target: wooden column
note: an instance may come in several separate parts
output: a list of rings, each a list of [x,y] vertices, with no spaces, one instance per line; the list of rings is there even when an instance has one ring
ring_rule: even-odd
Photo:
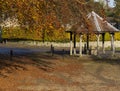
[[[89,49],[89,34],[87,34],[87,52]]]
[[[99,44],[100,38],[100,34],[97,34],[97,56],[99,53]]]
[[[70,55],[72,55],[72,46],[73,48],[72,41],[72,32],[70,32]]]
[[[2,29],[0,25],[0,42],[2,42]]]
[[[74,33],[74,55],[76,55],[76,33]]]
[[[114,43],[114,33],[109,34],[111,35],[111,49],[113,56],[115,54],[115,50]]]
[[[79,56],[82,56],[82,36],[84,35],[80,34],[80,38],[79,49]]]
[[[102,33],[102,52],[105,53],[105,48],[104,44],[105,38],[105,33]]]

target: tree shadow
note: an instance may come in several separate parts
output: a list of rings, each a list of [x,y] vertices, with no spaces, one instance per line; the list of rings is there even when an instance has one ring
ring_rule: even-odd
[[[19,55],[13,56],[12,60],[11,61],[9,55],[6,55],[0,54],[0,77],[8,77],[10,73],[14,73],[15,70],[22,70],[26,71],[30,70],[26,68],[26,65],[29,65],[34,66],[42,70],[47,72],[51,72],[54,68],[52,66],[54,65],[53,60],[58,59],[54,56],[49,55],[51,54],[45,53],[46,54],[42,53],[40,54],[38,53],[32,53],[34,54]]]
[[[8,74],[12,73],[14,70],[27,70],[25,67],[20,65],[21,64],[16,64],[16,62],[12,61],[11,62],[8,55],[6,55],[0,54],[0,76],[4,77],[8,77]]]
[[[54,69],[52,66],[55,65],[53,61],[57,59],[57,57],[55,56],[51,56],[51,54],[47,53],[32,53],[34,54],[29,54],[25,56],[29,58],[32,60],[32,65],[38,67],[38,68],[43,70],[44,71],[48,72]]]
[[[45,53],[47,53],[51,55],[52,56],[58,55],[58,56],[63,58],[64,57],[69,55],[70,53],[69,49],[67,48],[54,48],[54,50],[50,50]]]
[[[115,54],[116,55],[108,54],[104,54],[96,56],[92,55],[92,57],[94,62],[103,63],[107,63],[113,65],[120,65],[120,57],[119,57],[117,53],[117,55]]]

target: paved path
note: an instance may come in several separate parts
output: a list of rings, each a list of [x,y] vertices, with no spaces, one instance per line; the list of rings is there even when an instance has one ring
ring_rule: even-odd
[[[9,55],[10,54],[10,50],[12,50],[15,56],[16,55],[22,55],[30,53],[38,53],[41,52],[39,53],[44,52],[50,51],[50,47],[43,47],[45,46],[41,47],[33,46],[26,45],[15,43],[8,43],[6,44],[0,44],[0,54],[8,54]]]
[[[51,50],[51,46],[37,46],[33,45],[33,46],[25,44],[13,43],[9,42],[11,43],[4,44],[0,44],[0,54],[8,54],[9,55],[10,54],[10,50],[12,50],[15,56],[16,55],[22,55],[36,53],[41,53],[50,52]],[[57,54],[61,54],[60,55],[63,53],[63,49],[65,49],[64,52],[65,53],[69,54],[69,47],[54,47],[55,52],[54,50],[54,52]]]

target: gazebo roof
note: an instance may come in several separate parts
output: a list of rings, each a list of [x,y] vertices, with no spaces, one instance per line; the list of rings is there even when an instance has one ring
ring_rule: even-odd
[[[93,31],[101,33],[108,32],[112,33],[115,32],[119,32],[119,30],[112,25],[101,17],[93,11],[88,15],[88,18],[91,22],[93,26]]]
[[[88,21],[89,19],[92,25],[92,31],[90,32],[99,33],[104,33],[109,32],[110,33],[119,32],[119,30],[105,20],[93,11],[89,14],[88,15]],[[77,25],[72,26],[71,30],[67,31],[69,32],[72,31],[70,32],[83,33],[88,33],[89,31],[90,30],[83,28],[85,27],[78,25],[80,24],[75,24]]]

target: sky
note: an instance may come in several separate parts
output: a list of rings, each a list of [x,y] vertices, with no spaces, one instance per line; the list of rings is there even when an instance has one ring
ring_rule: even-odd
[[[108,1],[108,6],[112,8],[115,7],[115,1],[113,0],[93,0],[96,2],[104,2],[106,5],[106,1]]]
[[[115,7],[115,1],[114,0],[110,0],[110,2],[108,3],[110,7]]]

